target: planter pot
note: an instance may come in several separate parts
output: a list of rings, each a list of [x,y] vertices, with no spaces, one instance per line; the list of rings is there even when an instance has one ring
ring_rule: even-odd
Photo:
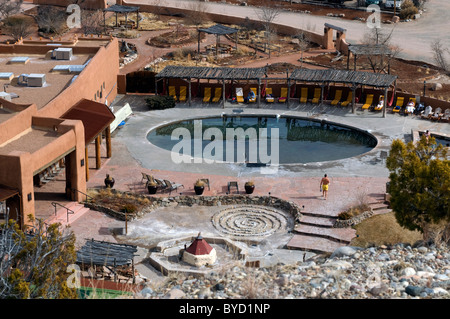
[[[247,194],[252,194],[254,192],[255,186],[245,185],[244,187]]]
[[[158,187],[159,186],[155,186],[149,185],[147,186],[149,194],[156,194]]]
[[[104,182],[106,187],[109,188],[113,188],[115,182],[114,178],[108,177],[106,178],[105,178]]]
[[[204,191],[204,186],[194,186],[194,188],[196,195],[202,195]]]

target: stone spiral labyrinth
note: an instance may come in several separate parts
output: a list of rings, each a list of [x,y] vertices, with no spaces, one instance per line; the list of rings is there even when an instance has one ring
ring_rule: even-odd
[[[268,236],[276,232],[276,231],[286,229],[288,221],[283,212],[264,207],[256,206],[240,206],[238,207],[233,207],[222,210],[215,214],[212,218],[212,223],[217,230],[227,235],[243,237]]]

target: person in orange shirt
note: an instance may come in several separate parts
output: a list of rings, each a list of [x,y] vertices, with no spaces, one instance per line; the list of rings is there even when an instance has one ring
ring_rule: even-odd
[[[327,174],[325,174],[323,178],[322,178],[320,183],[320,187],[322,191],[323,195],[322,195],[325,199],[326,201],[328,192],[330,182],[329,177],[328,179]]]

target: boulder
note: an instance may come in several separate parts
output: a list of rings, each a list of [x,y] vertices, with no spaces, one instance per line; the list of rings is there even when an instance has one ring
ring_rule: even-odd
[[[347,256],[351,256],[357,252],[359,250],[362,248],[350,246],[344,246],[336,249],[332,254],[330,258]]]
[[[398,23],[400,20],[401,19],[397,16],[394,16],[391,21],[394,23]]]
[[[437,91],[442,89],[443,87],[441,83],[432,83],[431,87],[430,89],[434,91]]]

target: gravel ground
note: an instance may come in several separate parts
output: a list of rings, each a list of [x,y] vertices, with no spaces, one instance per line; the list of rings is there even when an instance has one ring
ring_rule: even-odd
[[[179,275],[170,275],[164,285],[154,289],[149,285],[137,294],[137,298],[162,299],[239,299],[243,298],[254,299],[315,299],[319,298],[326,299],[450,299],[450,248],[424,245],[408,245],[398,244],[391,247],[382,246],[365,249],[347,246],[338,249],[328,258],[320,257],[293,265],[285,265],[281,262],[276,266],[268,268],[250,268],[237,264],[218,272],[211,272],[208,276],[196,278]]]

